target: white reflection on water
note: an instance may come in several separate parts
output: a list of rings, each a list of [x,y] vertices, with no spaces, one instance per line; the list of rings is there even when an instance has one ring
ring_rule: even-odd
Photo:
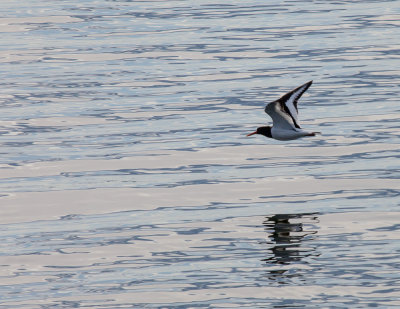
[[[177,210],[156,210],[152,212],[141,212],[135,211],[104,216],[69,216],[56,221],[11,225],[2,230],[2,253],[9,246],[13,247],[13,255],[5,253],[0,257],[2,277],[8,282],[2,288],[6,295],[3,299],[10,305],[24,306],[33,301],[52,307],[57,307],[72,302],[78,306],[114,306],[118,308],[129,305],[142,306],[151,304],[155,307],[170,306],[213,306],[221,303],[227,305],[232,302],[245,306],[267,304],[291,306],[296,303],[307,306],[310,299],[315,307],[327,302],[333,306],[345,299],[346,303],[357,305],[383,303],[387,305],[397,305],[396,268],[398,256],[394,239],[398,239],[398,222],[400,214],[380,212],[371,213],[355,212],[328,214],[283,214],[264,216],[240,216],[237,207],[221,206],[200,209],[196,207]],[[46,286],[52,286],[52,296],[48,297]],[[243,213],[248,207],[242,207]]]
[[[79,3],[68,1],[48,2],[0,3],[5,17],[0,19],[3,44],[0,50],[2,68],[0,136],[0,239],[0,308],[227,308],[302,307],[306,308],[335,307],[399,306],[398,253],[399,160],[398,49],[399,1],[244,1],[230,4],[206,1],[86,1]],[[299,111],[306,127],[324,133],[319,138],[283,143],[262,138],[246,139],[245,134],[259,124],[270,121],[263,112],[265,104],[311,78],[315,81],[300,103]]]

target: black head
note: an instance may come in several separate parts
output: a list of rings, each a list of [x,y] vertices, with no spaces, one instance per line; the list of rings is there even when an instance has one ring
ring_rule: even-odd
[[[248,136],[250,136],[256,134],[260,134],[267,137],[272,138],[271,131],[271,127],[269,126],[264,126],[262,127],[258,127],[256,131],[247,135]]]

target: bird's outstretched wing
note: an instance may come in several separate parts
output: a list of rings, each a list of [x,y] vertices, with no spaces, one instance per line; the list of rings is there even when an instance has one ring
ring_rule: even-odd
[[[273,126],[276,128],[283,129],[295,130],[301,128],[298,121],[298,113],[297,104],[299,99],[302,95],[311,85],[313,81],[309,81],[284,95],[279,99],[275,101],[268,104],[265,108],[265,112],[272,118],[273,122]]]

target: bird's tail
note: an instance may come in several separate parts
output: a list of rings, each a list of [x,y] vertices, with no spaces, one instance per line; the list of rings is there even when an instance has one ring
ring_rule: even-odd
[[[307,135],[308,136],[313,136],[320,135],[323,133],[319,132],[312,132]]]

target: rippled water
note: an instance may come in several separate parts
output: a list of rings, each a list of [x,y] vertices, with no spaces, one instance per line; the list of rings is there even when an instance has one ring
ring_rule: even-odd
[[[205,1],[87,1],[2,1],[1,43],[0,194],[0,308],[355,308],[400,306],[400,208],[399,39],[400,1]],[[245,135],[270,121],[263,111],[265,104],[309,80],[315,81],[299,103],[303,128],[322,132],[323,136],[286,142]]]

